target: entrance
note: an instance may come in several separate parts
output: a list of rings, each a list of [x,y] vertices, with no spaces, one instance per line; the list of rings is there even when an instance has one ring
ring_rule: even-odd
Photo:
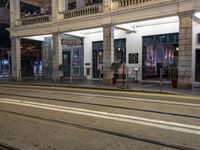
[[[96,41],[98,42],[94,42],[92,43],[93,49],[93,78],[99,78],[100,70],[103,69],[103,41]],[[115,39],[114,42],[114,62],[120,62],[118,63],[126,62],[126,39]]]
[[[63,51],[63,63],[65,67],[64,68],[64,76],[66,79],[70,79],[70,77],[74,79],[79,79],[83,78],[84,74],[83,59],[84,55],[83,57],[83,48],[81,47],[75,47],[71,49],[72,50],[67,49]]]
[[[71,51],[64,51],[63,54],[63,64],[65,65],[64,72],[64,77],[69,78],[70,76],[71,64],[70,66],[71,62]]]
[[[11,65],[10,60],[10,54],[9,56],[10,52],[8,49],[8,51],[6,50],[0,50],[0,78],[6,78],[10,77],[11,69],[10,63]]]
[[[31,77],[38,76],[36,77],[42,76],[42,65],[41,50],[41,46],[42,42],[40,41],[31,40],[27,39],[22,39],[21,42],[21,73],[22,77]]]
[[[96,41],[98,42],[94,42],[92,43],[93,49],[93,78],[99,78],[100,70],[101,68],[102,70],[103,62],[103,41]]]
[[[195,80],[196,82],[200,82],[200,49],[197,49],[196,52],[196,63],[195,67],[196,65],[195,74]]]

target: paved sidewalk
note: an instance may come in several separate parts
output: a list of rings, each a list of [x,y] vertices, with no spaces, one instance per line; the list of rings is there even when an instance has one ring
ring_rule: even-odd
[[[19,82],[16,82],[8,80],[0,80],[0,83],[3,84],[11,84],[30,85],[49,86],[64,87],[68,87],[85,88],[100,89],[119,90],[124,90],[142,92],[162,93],[189,95],[200,96],[200,87],[194,87],[191,89],[175,89],[171,87],[171,83],[167,81],[163,81],[162,85],[161,86],[159,81],[151,81],[133,82],[133,81],[128,83],[124,82],[124,86],[122,81],[114,85],[106,85],[101,82],[103,81],[95,80],[89,80],[73,81],[72,85],[71,83],[70,85],[69,81],[58,82],[39,80],[40,81],[29,80],[31,79]]]

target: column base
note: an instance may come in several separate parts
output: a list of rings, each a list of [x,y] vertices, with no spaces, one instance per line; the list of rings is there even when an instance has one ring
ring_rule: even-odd
[[[192,83],[186,82],[179,82],[177,86],[178,88],[183,89],[192,89]]]
[[[112,79],[103,79],[103,84],[111,85],[112,83]]]

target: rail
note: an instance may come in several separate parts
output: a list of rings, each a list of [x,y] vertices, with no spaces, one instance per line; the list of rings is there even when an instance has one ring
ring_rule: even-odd
[[[50,20],[50,15],[41,15],[43,16],[38,16],[23,18],[21,18],[21,25],[25,26],[23,25],[29,25],[43,23],[51,21]]]
[[[79,9],[72,10],[65,12],[65,18],[72,18],[82,16],[94,14],[103,12],[102,11],[102,4],[95,4],[97,5],[93,5],[89,6]]]
[[[152,5],[156,4],[163,3],[170,1],[174,1],[172,0],[118,0],[118,8],[130,6],[137,6],[135,7],[143,6]]]

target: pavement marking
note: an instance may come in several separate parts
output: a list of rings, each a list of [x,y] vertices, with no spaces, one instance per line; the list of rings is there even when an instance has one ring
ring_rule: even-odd
[[[173,105],[179,105],[193,107],[200,107],[200,104],[184,102],[180,102],[164,100],[160,100],[148,99],[138,98],[126,97],[116,96],[97,94],[80,93],[71,92],[59,91],[54,91],[54,93],[59,93],[71,95],[80,96],[82,96],[97,97],[104,98],[119,99],[128,100],[142,102],[159,103]],[[33,89],[31,89],[32,92],[41,92],[41,90]],[[29,89],[18,89],[16,90],[23,91],[29,91],[31,90]],[[52,91],[49,91],[43,90],[43,92],[48,93],[52,93]]]
[[[80,115],[88,116],[105,119],[110,120],[118,121],[121,122],[125,122],[135,124],[139,124],[154,127],[170,130],[172,130],[186,133],[200,135],[200,126],[195,125],[183,124],[175,122],[164,121],[162,120],[157,120],[146,118],[134,116],[119,114],[117,114],[105,112],[91,110],[78,108],[73,107],[69,107],[56,105],[41,103],[27,101],[21,100],[10,99],[4,98],[0,98],[0,103],[3,103],[15,105],[26,106],[34,108],[38,108],[43,109],[69,113]]]
[[[149,93],[141,92],[133,91],[135,92],[129,91],[116,91],[111,89],[110,90],[102,89],[97,89],[99,90],[94,89],[90,89],[76,88],[72,87],[74,88],[62,87],[54,87],[46,85],[42,87],[43,86],[30,85],[32,86],[28,85],[3,85],[3,86],[1,85],[0,87],[17,87],[21,86],[22,88],[25,87],[34,88],[41,87],[39,88],[43,90],[47,89],[52,90],[54,89],[67,90],[67,89],[72,90],[87,91],[103,93],[110,93],[111,91],[112,90],[112,93],[121,93],[133,95],[140,95],[144,96],[142,95],[151,96],[162,97],[166,96],[172,98],[186,99],[195,100],[200,100],[200,96],[196,96],[180,95],[173,95],[162,93]]]

